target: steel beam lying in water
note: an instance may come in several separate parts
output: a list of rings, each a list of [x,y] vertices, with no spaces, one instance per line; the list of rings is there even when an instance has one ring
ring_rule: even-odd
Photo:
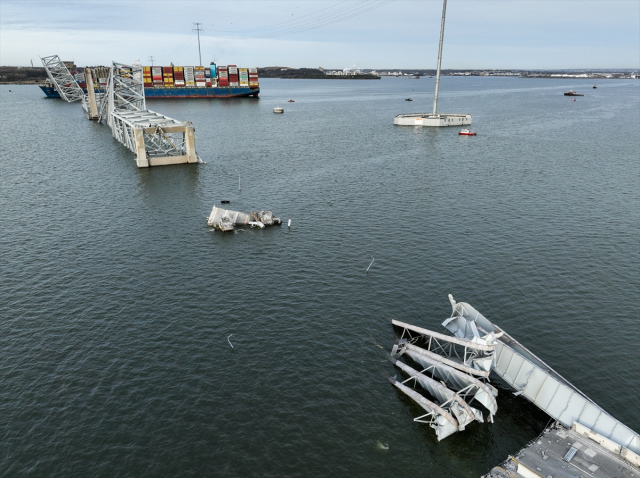
[[[399,361],[392,359],[392,363],[410,376],[409,380],[404,380],[403,384],[412,379],[418,383],[435,398],[436,398],[442,408],[450,412],[458,421],[460,430],[464,429],[465,426],[475,420],[483,422],[483,417],[480,411],[468,405],[464,399],[441,383],[421,373],[409,366]]]
[[[416,333],[423,337],[425,342],[426,348],[430,353],[438,353],[457,363],[460,359],[460,353],[462,353],[462,363],[465,367],[460,369],[468,373],[477,374],[474,370],[479,370],[485,372],[484,376],[487,376],[491,369],[495,348],[496,338],[495,334],[490,333],[483,337],[475,336],[469,340],[453,337],[409,324],[396,320],[392,320],[392,325],[404,328],[402,336],[403,339],[406,332],[410,337],[412,332]],[[463,352],[456,350],[456,346],[464,349]],[[456,366],[446,361],[449,365],[460,368]]]
[[[449,366],[442,362],[430,356],[419,352],[419,347],[413,347],[409,348],[403,346],[398,349],[397,355],[401,355],[405,353],[424,368],[423,373],[427,371],[444,382],[450,388],[457,391],[465,396],[471,396],[488,409],[490,416],[489,421],[493,421],[492,417],[496,414],[498,407],[496,399],[498,392],[495,388],[466,373]]]
[[[425,410],[427,414],[414,418],[414,421],[429,424],[436,432],[438,442],[459,430],[459,422],[448,412],[436,404],[430,401],[417,392],[397,381],[395,378],[392,377],[388,380],[396,387]]]

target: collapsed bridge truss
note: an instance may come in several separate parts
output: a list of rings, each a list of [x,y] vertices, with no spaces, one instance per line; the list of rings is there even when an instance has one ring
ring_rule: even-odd
[[[81,100],[83,108],[89,119],[101,121],[105,119],[111,128],[113,137],[134,153],[138,167],[200,162],[195,147],[194,128],[191,122],[182,122],[147,109],[145,99],[142,67],[113,62],[108,71],[108,78],[104,88],[96,87],[104,68],[85,68],[85,76],[87,87],[86,94],[58,56],[41,58],[51,82],[64,100],[70,102]]]
[[[80,101],[84,96],[84,92],[66,66],[60,59],[58,55],[54,55],[46,57],[40,57],[48,77],[54,87],[65,101],[70,102]]]

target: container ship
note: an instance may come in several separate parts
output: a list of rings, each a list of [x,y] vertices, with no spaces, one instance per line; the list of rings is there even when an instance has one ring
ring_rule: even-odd
[[[199,66],[142,66],[145,98],[221,98],[258,96],[260,91],[257,68],[239,68],[235,65],[221,66],[212,63],[209,67]],[[48,98],[60,98],[59,94],[48,80],[45,84],[39,86]],[[86,84],[84,74],[78,73],[74,65],[69,64],[68,68],[73,74],[80,87],[86,91]],[[109,68],[104,68],[104,77],[99,75],[99,82],[95,85],[96,89],[104,90],[107,81]]]

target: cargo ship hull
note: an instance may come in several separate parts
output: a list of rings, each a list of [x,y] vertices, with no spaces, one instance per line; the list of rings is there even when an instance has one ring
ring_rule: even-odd
[[[260,88],[232,87],[214,87],[194,88],[187,87],[183,88],[144,88],[146,98],[222,98],[259,96]],[[58,92],[54,87],[40,85],[41,90],[43,91],[47,98],[61,98]]]
[[[259,96],[260,88],[236,87],[182,87],[180,88],[144,88],[145,98],[222,98]]]
[[[58,92],[54,87],[50,86],[39,85],[40,88],[44,93],[47,98],[60,98],[60,96]]]

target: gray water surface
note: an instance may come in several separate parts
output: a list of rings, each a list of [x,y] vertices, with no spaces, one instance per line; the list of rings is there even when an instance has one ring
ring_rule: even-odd
[[[394,115],[430,109],[434,79],[362,81],[261,79],[261,99],[207,100],[148,100],[148,108],[195,124],[197,152],[207,164],[137,169],[132,154],[112,138],[109,127],[87,121],[79,105],[46,99],[36,86],[0,86],[0,476],[263,476],[276,477],[391,476],[478,477],[540,433],[549,418],[528,402],[501,388],[496,424],[475,424],[439,443],[430,427],[411,421],[423,413],[385,380],[398,373],[386,358],[397,334],[388,321],[395,318],[438,331],[451,310],[446,294],[469,303],[506,330],[612,414],[636,431],[640,430],[640,364],[637,301],[640,279],[640,152],[640,82],[609,79],[594,90],[586,80],[443,77],[439,110],[472,113],[477,137],[458,137],[458,129],[393,127]],[[207,229],[205,218],[222,197],[236,210],[270,209],[293,226],[223,235]],[[561,94],[570,89],[586,93],[576,101]],[[271,113],[278,104],[286,109],[282,116]]]

